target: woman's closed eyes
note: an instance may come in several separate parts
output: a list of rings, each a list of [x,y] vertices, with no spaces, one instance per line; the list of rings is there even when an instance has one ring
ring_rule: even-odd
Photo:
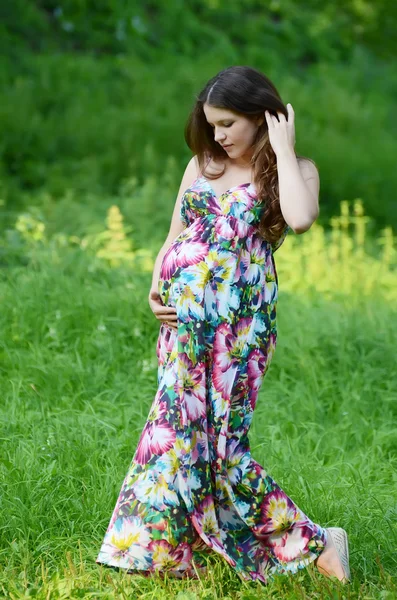
[[[234,123],[229,123],[231,124],[225,124],[225,127],[229,127]],[[214,128],[214,125],[211,125],[211,128]]]

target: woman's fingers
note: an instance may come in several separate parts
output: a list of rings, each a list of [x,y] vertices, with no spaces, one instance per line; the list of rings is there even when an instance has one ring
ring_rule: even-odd
[[[171,328],[176,331],[178,329],[176,324],[178,319],[177,314],[176,308],[171,306],[167,306],[163,305],[161,301],[159,301],[152,296],[151,301],[151,307],[154,314],[156,318],[167,325]]]
[[[177,320],[177,316],[173,317],[175,316],[169,317],[171,316],[161,319],[162,320],[166,322],[176,323],[178,319]]]
[[[157,310],[160,311],[160,310],[164,312],[171,312],[176,310],[175,307],[165,305],[160,302],[156,301],[153,301],[152,303]]]
[[[178,318],[176,310],[172,307],[161,307],[160,311],[155,311],[154,315],[155,313],[156,318],[170,325],[170,326],[177,322]],[[169,310],[164,310],[166,308]]]
[[[173,307],[168,307],[163,305],[159,303],[154,303],[154,305],[152,308],[153,313],[154,313],[157,318],[162,317],[166,318],[167,317],[174,315],[176,315],[176,309]]]
[[[177,313],[175,312],[170,312],[156,311],[155,314],[157,318],[162,318],[166,320],[171,319],[176,319],[177,317]]]
[[[154,311],[158,314],[169,314],[176,313],[176,309],[173,307],[168,307],[160,306]]]

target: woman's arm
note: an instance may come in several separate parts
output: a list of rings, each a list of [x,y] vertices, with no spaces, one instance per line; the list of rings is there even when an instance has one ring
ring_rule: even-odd
[[[319,189],[320,183],[319,176],[316,166],[310,161],[298,162],[294,149],[295,141],[295,113],[292,105],[288,102],[287,107],[288,116],[286,117],[283,112],[277,111],[277,116],[273,115],[266,109],[265,115],[268,126],[269,141],[277,158],[277,169],[278,173],[280,208],[286,222],[294,232],[300,234],[308,230],[319,215]]]
[[[319,215],[319,191],[320,183],[317,169],[311,161],[298,161],[293,151],[286,150],[277,154],[277,165],[279,185],[280,208],[286,221],[297,234],[301,234],[308,230]]]

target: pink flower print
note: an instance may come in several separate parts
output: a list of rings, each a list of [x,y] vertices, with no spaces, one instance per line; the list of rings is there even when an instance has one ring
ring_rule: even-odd
[[[240,262],[240,268],[241,278],[242,282],[252,285],[259,283],[261,279],[262,275],[263,267],[265,259],[261,257],[257,257],[254,252],[250,253],[248,250],[244,249],[241,251]]]
[[[158,400],[161,395],[160,389],[159,390],[151,407],[148,417],[148,421],[156,421],[160,419],[164,419],[169,409],[168,408],[167,403],[163,400]]]
[[[167,324],[163,322],[160,327],[159,337],[158,338],[156,348],[156,353],[160,364],[163,365],[165,361],[167,356],[169,356],[175,342],[174,330],[169,329]]]
[[[272,569],[272,555],[273,554],[262,545],[258,546],[254,554],[254,559],[257,571],[256,572],[257,577],[263,582],[267,583],[269,575]]]
[[[214,394],[215,405],[217,416],[225,413],[229,404],[230,398],[230,392],[234,383],[237,364],[231,363],[229,368],[223,372],[217,365],[214,365],[213,370],[213,384],[218,394]]]
[[[172,448],[176,437],[176,432],[165,419],[160,419],[155,421],[147,421],[140,438],[134,458],[136,462],[142,465],[147,463],[153,454],[160,455]]]
[[[248,387],[251,389],[259,390],[262,380],[263,376],[263,372],[266,364],[266,357],[260,349],[256,348],[250,352],[248,359],[248,366],[247,370],[248,376]]]
[[[152,553],[152,563],[155,570],[174,570],[183,571],[187,569],[191,566],[192,552],[188,543],[184,542],[179,544],[175,547],[165,540],[155,540],[150,543],[149,548]]]
[[[250,227],[248,223],[241,219],[237,219],[235,222],[235,230],[237,235],[239,239],[245,239],[248,241],[249,237],[247,237],[248,232]]]
[[[254,527],[255,534],[269,536],[269,539],[272,539],[273,534],[283,534],[291,528],[294,524],[302,520],[304,517],[298,508],[286,494],[280,489],[276,489],[266,495],[264,500],[260,508],[261,512],[260,523]]]
[[[186,354],[180,356],[178,375],[182,383],[183,402],[188,418],[193,421],[206,415],[206,377],[205,366],[202,362],[194,366]]]
[[[208,462],[209,457],[208,438],[208,434],[204,430],[204,432],[193,430],[192,434],[191,455],[191,464],[194,465],[200,458],[206,462]]]
[[[235,371],[241,362],[245,348],[250,338],[252,323],[252,318],[247,317],[240,319],[236,326],[231,325],[227,323],[221,323],[216,332],[214,342],[214,351],[215,361],[213,367],[213,380],[215,389],[220,392],[225,399],[230,398],[231,393],[235,377]]]
[[[219,527],[216,516],[215,510],[214,501],[211,495],[209,495],[199,504],[195,508],[191,516],[192,522],[200,534],[207,536],[219,533]]]
[[[258,392],[260,388],[264,374],[268,367],[267,362],[267,358],[262,351],[256,348],[250,352],[248,360],[247,373],[247,378],[249,393],[249,399],[252,412],[255,408],[258,396]]]
[[[281,561],[289,562],[301,558],[307,558],[308,548],[308,543],[313,535],[313,529],[304,525],[300,526],[295,525],[293,528],[283,534],[271,536],[271,544],[274,555]]]
[[[232,228],[231,220],[225,217],[220,216],[215,220],[214,227],[217,236],[228,240],[232,239],[237,235],[233,227]]]
[[[251,459],[250,454],[239,439],[232,439],[227,445],[227,471],[229,480],[231,484],[236,484],[240,482],[245,472],[249,465]]]
[[[275,352],[277,341],[277,331],[273,332],[269,332],[268,337],[266,341],[264,346],[261,346],[261,350],[265,353],[266,357],[266,369],[264,372],[263,377],[266,373],[266,372],[270,365],[273,356]]]
[[[105,536],[103,551],[115,562],[123,566],[133,560],[135,564],[139,563],[139,568],[149,568],[141,548],[148,548],[150,544],[150,535],[143,521],[138,517],[128,517],[118,519],[112,529]]]
[[[163,259],[160,270],[160,279],[166,280],[170,280],[177,269],[193,265],[203,260],[206,256],[208,252],[208,244],[205,242],[190,240],[176,241],[171,244],[164,256]]]
[[[250,326],[252,320],[249,318],[244,318],[239,321],[236,327],[228,323],[221,323],[216,330],[214,342],[214,357],[215,363],[220,370],[224,372],[228,370],[233,363],[239,363],[241,358],[242,352]]]

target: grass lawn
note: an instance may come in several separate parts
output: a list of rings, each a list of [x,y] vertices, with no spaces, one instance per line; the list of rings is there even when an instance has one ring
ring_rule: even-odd
[[[5,266],[0,273],[1,327],[0,351],[1,427],[0,465],[1,493],[0,595],[5,598],[61,599],[66,598],[213,600],[219,598],[235,600],[322,598],[392,599],[397,597],[397,384],[395,369],[397,318],[394,304],[380,293],[347,295],[336,298],[314,291],[299,295],[288,289],[281,248],[275,258],[280,260],[277,349],[261,390],[251,431],[252,455],[311,519],[324,526],[341,526],[349,532],[352,585],[344,586],[323,576],[312,565],[293,576],[279,576],[267,586],[242,582],[230,567],[214,554],[208,576],[199,580],[175,580],[132,576],[96,565],[95,560],[132,455],[156,391],[157,368],[155,347],[159,326],[146,301],[151,279],[151,272],[136,273],[126,266],[108,267],[76,247],[55,251],[48,248],[26,263]],[[388,286],[396,286],[394,274]]]

